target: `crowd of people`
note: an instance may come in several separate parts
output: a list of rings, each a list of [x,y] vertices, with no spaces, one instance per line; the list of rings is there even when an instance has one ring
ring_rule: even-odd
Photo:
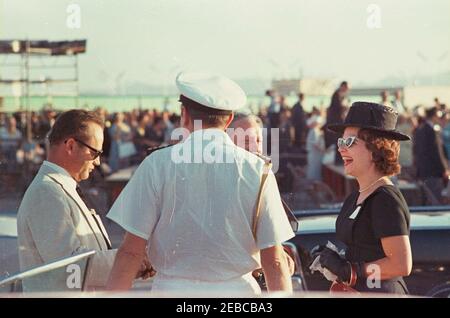
[[[268,130],[267,153],[271,154],[271,128],[278,128],[278,149],[281,158],[277,178],[281,191],[287,193],[293,191],[293,176],[287,166],[292,165],[302,167],[302,177],[312,181],[323,181],[322,170],[322,163],[343,165],[336,146],[337,135],[324,128],[328,125],[342,122],[350,106],[349,97],[350,85],[344,80],[333,94],[328,109],[321,109],[315,106],[309,111],[304,110],[305,93],[298,94],[298,101],[293,105],[287,105],[285,97],[272,90],[265,91],[270,100],[270,104],[260,109],[255,115],[261,120],[261,126]],[[380,104],[392,107],[399,113],[398,124],[399,130],[413,137],[413,143],[401,142],[400,161],[403,169],[399,177],[411,180],[418,178],[425,183],[434,195],[436,205],[444,199],[442,193],[447,184],[450,153],[450,114],[437,97],[429,106],[403,105],[402,92],[398,89],[391,100],[388,90],[380,92]],[[147,155],[147,149],[178,142],[170,138],[173,130],[180,126],[180,115],[166,111],[135,109],[129,112],[110,113],[104,108],[99,107],[95,110],[105,121],[101,173],[106,175],[130,166],[139,164]],[[27,119],[27,112],[0,113],[0,126],[1,172],[13,174],[16,172],[33,174],[46,155],[45,139],[59,113],[49,107],[39,112],[32,112]],[[431,157],[435,165],[429,164]],[[23,179],[30,181],[32,176]],[[32,127],[27,128],[27,121]],[[27,163],[27,169],[22,168]]]
[[[254,278],[254,273],[262,267],[268,292],[292,293],[292,259],[282,245],[296,234],[280,193],[271,160],[261,153],[262,125],[280,129],[289,123],[291,110],[272,91],[267,116],[234,114],[246,103],[246,94],[235,82],[222,76],[206,73],[182,73],[176,78],[181,104],[180,130],[186,131],[186,139],[169,147],[159,147],[142,161],[108,212],[107,217],[123,228],[125,233],[119,248],[115,249],[100,218],[87,204],[80,185],[101,162],[100,157],[103,153],[105,136],[110,138],[108,163],[111,169],[120,169],[124,158],[133,156],[137,145],[134,132],[138,127],[144,140],[143,149],[166,142],[164,136],[169,128],[163,115],[147,126],[149,113],[138,114],[134,126],[130,116],[126,121],[123,114],[114,114],[111,125],[106,127],[104,113],[76,109],[62,113],[56,120],[47,136],[48,155],[22,198],[17,219],[19,262],[22,270],[48,263],[55,259],[92,249],[96,251],[86,270],[84,287],[79,286],[79,290],[101,290],[122,291],[132,288],[134,280],[155,275],[150,289],[158,295],[194,295],[199,292],[209,295],[261,295],[261,287]],[[400,172],[399,154],[400,142],[410,142],[411,137],[397,128],[398,112],[391,106],[368,102],[355,102],[345,113],[345,117],[327,115],[327,128],[337,135],[336,147],[344,166],[344,173],[356,179],[359,189],[347,195],[336,223],[337,239],[345,244],[345,256],[327,245],[317,245],[310,253],[313,262],[332,283],[331,289],[402,294],[409,294],[404,279],[412,271],[412,257],[409,237],[410,225],[409,208],[400,190],[391,179]],[[53,272],[44,278],[24,281],[23,291],[70,290],[65,273]],[[412,134],[417,138],[413,153],[422,154],[416,147],[426,147],[428,135],[438,138],[436,125],[440,117],[436,108],[427,109],[424,121]],[[298,144],[300,148],[323,133],[321,113],[305,114],[307,137]],[[342,105],[349,85],[344,82],[331,99]],[[230,135],[228,128],[256,128],[241,142],[237,129]],[[325,150],[325,138],[321,144],[316,142],[308,150]],[[419,177],[428,173],[418,166]],[[293,110],[298,117],[299,108],[297,104]],[[178,160],[181,152],[186,160]],[[428,156],[434,147],[427,147]]]

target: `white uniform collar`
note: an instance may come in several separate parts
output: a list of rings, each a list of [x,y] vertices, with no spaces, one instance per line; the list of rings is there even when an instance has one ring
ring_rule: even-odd
[[[218,128],[209,128],[205,129],[201,129],[191,132],[187,139],[185,140],[186,142],[191,140],[191,139],[195,140],[199,140],[210,139],[211,136],[215,136],[213,140],[217,142],[220,141],[227,143],[231,143],[234,145],[233,141],[231,139],[227,133],[223,130]]]

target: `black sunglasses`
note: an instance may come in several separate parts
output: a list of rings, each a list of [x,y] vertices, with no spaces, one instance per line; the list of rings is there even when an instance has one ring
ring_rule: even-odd
[[[97,159],[103,152],[103,150],[98,150],[90,146],[84,142],[76,138],[73,138],[75,141],[82,145],[86,147],[91,151],[92,159],[93,160]],[[66,141],[67,143],[67,140]]]

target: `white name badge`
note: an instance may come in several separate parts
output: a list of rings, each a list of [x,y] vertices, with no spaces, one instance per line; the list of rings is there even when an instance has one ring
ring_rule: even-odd
[[[359,213],[359,212],[361,208],[361,206],[358,206],[354,211],[349,217],[349,219],[355,219]]]

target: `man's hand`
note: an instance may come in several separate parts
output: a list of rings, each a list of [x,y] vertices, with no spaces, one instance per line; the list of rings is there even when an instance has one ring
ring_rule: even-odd
[[[149,259],[147,253],[142,263],[141,267],[136,276],[136,279],[140,278],[144,280],[148,279],[152,277],[156,274],[156,272],[152,266]]]
[[[286,259],[289,271],[289,274],[292,276],[294,274],[295,270],[295,265],[294,261],[290,255],[286,252],[285,253]]]
[[[132,286],[133,281],[139,271],[147,253],[146,248],[147,240],[127,232],[122,243],[117,252],[113,267],[111,270],[110,276],[106,288],[108,290],[113,290],[118,291],[129,290]]]

